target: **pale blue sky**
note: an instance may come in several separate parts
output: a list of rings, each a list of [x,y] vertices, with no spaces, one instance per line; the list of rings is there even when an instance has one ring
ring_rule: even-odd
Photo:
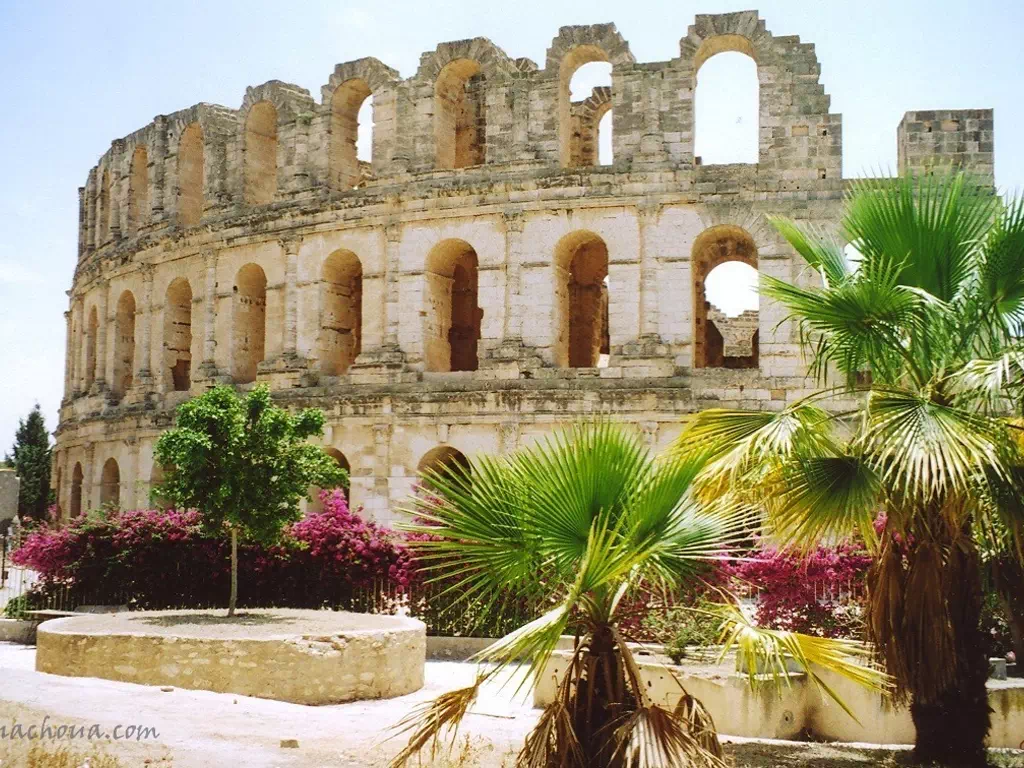
[[[111,141],[145,125],[154,117],[204,101],[239,107],[246,87],[276,78],[304,86],[316,97],[337,62],[373,55],[408,77],[416,71],[420,54],[445,41],[486,35],[513,57],[526,56],[543,65],[545,50],[561,25],[614,21],[640,62],[672,59],[695,14],[758,8],[774,35],[796,35],[816,45],[826,91],[832,95],[832,111],[843,114],[844,172],[848,177],[870,169],[895,167],[895,129],[905,110],[994,107],[996,111],[996,176],[1000,188],[1024,189],[1024,87],[1023,4],[1015,0],[796,0],[657,2],[522,0],[507,3],[431,1],[270,3],[265,0],[138,2],[0,0],[0,71],[4,79],[0,143],[4,179],[0,187],[0,361],[0,453],[9,446],[17,420],[39,400],[53,430],[63,386],[66,296],[76,259],[78,187]],[[723,100],[739,109],[744,98],[742,91]],[[727,119],[722,125],[741,131],[750,124]]]

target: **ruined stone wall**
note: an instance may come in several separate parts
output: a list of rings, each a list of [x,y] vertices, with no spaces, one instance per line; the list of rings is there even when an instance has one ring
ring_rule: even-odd
[[[677,435],[686,415],[712,405],[772,409],[802,395],[809,388],[794,329],[776,304],[763,300],[757,318],[754,367],[730,370],[707,363],[703,277],[721,261],[740,260],[780,279],[803,280],[796,256],[765,218],[775,213],[835,230],[842,196],[840,115],[830,113],[812,44],[770,34],[755,12],[699,16],[680,42],[680,56],[667,62],[637,63],[613,24],[561,28],[541,67],[526,58],[512,58],[485,38],[444,43],[422,56],[418,71],[407,80],[374,58],[339,64],[316,102],[304,88],[274,81],[247,90],[239,110],[204,103],[164,117],[112,144],[81,189],[79,255],[70,297],[65,390],[54,458],[60,506],[66,517],[110,500],[125,506],[144,504],[155,477],[152,448],[179,403],[216,383],[268,383],[284,405],[323,407],[329,419],[324,442],[352,467],[352,501],[387,522],[429,457],[512,451],[578,416],[602,413],[638,426],[653,449],[665,446]],[[698,69],[712,54],[738,50],[756,60],[760,87],[759,162],[751,165],[702,165],[693,154],[693,95]],[[937,156],[972,162],[991,160],[991,112],[947,112],[943,118],[982,135],[979,145],[921,140],[917,117],[900,127],[901,154],[913,168]],[[612,85],[585,107],[569,101],[569,81],[576,68],[592,60],[612,63]],[[614,164],[597,167],[593,137],[580,126],[612,109]],[[368,170],[355,153],[359,106],[373,95],[372,162]]]

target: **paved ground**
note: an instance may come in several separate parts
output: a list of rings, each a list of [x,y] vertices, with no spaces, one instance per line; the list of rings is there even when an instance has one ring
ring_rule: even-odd
[[[388,728],[424,700],[473,682],[473,666],[456,662],[427,662],[425,688],[414,694],[390,700],[312,707],[234,695],[175,689],[167,693],[156,687],[85,678],[72,678],[37,673],[34,669],[35,648],[0,642],[0,726],[89,726],[96,724],[107,734],[117,726],[155,728],[160,735],[154,740],[103,742],[88,768],[105,768],[102,754],[118,757],[117,768],[200,768],[228,766],[251,768],[381,768],[400,747],[402,740],[380,743]],[[519,676],[505,687],[489,686],[465,721],[454,756],[420,764],[448,768],[506,768],[538,716],[525,696],[511,697]],[[726,752],[737,768],[863,768],[905,765],[907,753],[858,745],[813,744],[727,738]],[[0,767],[23,767],[29,746],[25,741],[12,740],[0,732]],[[1024,753],[993,755],[993,765],[1024,768]],[[38,762],[34,765],[78,768],[85,764],[78,758],[72,762]],[[298,748],[281,748],[284,739],[297,739]],[[75,745],[78,754],[91,752],[86,741]]]
[[[311,707],[234,695],[176,689],[167,693],[156,687],[85,678],[73,678],[37,673],[34,669],[35,648],[0,642],[0,725],[41,723],[47,714],[49,726],[98,724],[104,731],[131,725],[157,728],[159,739],[142,744],[120,741],[110,750],[133,765],[171,755],[175,768],[239,765],[249,768],[320,768],[327,766],[383,766],[402,744],[397,740],[381,745],[386,730],[419,703],[442,692],[473,683],[473,667],[458,662],[429,662],[426,671],[426,687],[417,693],[394,699],[318,707]],[[536,713],[522,697],[510,702],[509,689],[487,688],[466,721],[460,744],[468,735],[473,755],[466,765],[497,766],[517,747],[536,720]],[[283,739],[297,739],[298,749],[280,748]],[[0,740],[0,758],[14,747]]]

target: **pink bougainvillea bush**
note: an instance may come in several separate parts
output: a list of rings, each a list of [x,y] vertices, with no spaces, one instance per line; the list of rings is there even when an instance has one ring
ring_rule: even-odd
[[[73,603],[126,604],[138,609],[226,606],[230,579],[227,538],[203,535],[197,512],[173,510],[129,510],[79,518],[62,528],[44,527],[30,533],[12,557],[15,563],[39,572],[42,589],[70,589]],[[379,585],[393,593],[401,592],[409,583],[409,554],[399,538],[389,530],[367,522],[349,508],[342,491],[338,490],[321,493],[322,508],[286,529],[279,543],[269,548],[245,543],[240,548],[240,604],[249,606],[316,607],[349,607],[353,599]]]
[[[729,569],[738,589],[748,588],[756,599],[756,620],[759,625],[828,637],[855,637],[861,634],[862,601],[865,595],[864,581],[871,559],[862,546],[849,542],[831,547],[820,547],[808,553],[779,550],[769,546],[762,546],[749,556],[730,565]]]

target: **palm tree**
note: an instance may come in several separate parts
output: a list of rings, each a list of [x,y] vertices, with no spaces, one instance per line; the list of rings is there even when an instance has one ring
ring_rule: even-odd
[[[463,602],[483,602],[490,610],[500,610],[503,600],[529,600],[549,606],[544,613],[479,654],[480,667],[476,685],[445,694],[416,711],[396,727],[411,738],[393,764],[399,766],[446,733],[452,735],[484,682],[502,674],[510,664],[525,662],[534,678],[542,673],[561,636],[572,630],[578,634],[567,673],[562,677],[554,703],[547,706],[517,759],[526,768],[722,766],[721,751],[712,719],[702,705],[683,689],[677,707],[667,709],[650,701],[619,621],[626,601],[646,585],[669,589],[696,577],[748,531],[745,512],[725,505],[703,503],[690,494],[691,483],[703,464],[702,457],[653,459],[633,431],[604,422],[582,425],[506,457],[480,457],[458,472],[428,472],[424,478],[431,491],[414,498],[409,510],[418,522],[403,527],[421,535],[420,556]],[[856,644],[752,628],[738,610],[723,608],[723,637],[727,648],[735,648],[747,658],[747,670],[764,669],[781,678],[786,657],[832,669],[868,686],[883,688],[885,675],[858,662]]]
[[[856,182],[848,199],[841,232],[862,257],[851,265],[838,242],[819,231],[776,218],[772,222],[806,262],[813,280],[795,284],[763,276],[760,293],[780,303],[796,323],[813,372],[828,387],[774,414],[719,410],[701,412],[680,438],[675,448],[678,456],[713,454],[697,483],[701,495],[723,494],[759,506],[779,543],[805,546],[860,531],[877,557],[869,573],[868,630],[903,701],[908,701],[916,730],[915,758],[955,765],[982,765],[989,717],[985,683],[988,670],[979,624],[982,596],[977,532],[1007,530],[1014,560],[1021,560],[1022,490],[1021,453],[1007,409],[1007,372],[1021,362],[1014,337],[1024,315],[1024,204],[1003,202],[962,173],[949,172],[917,177]]]

